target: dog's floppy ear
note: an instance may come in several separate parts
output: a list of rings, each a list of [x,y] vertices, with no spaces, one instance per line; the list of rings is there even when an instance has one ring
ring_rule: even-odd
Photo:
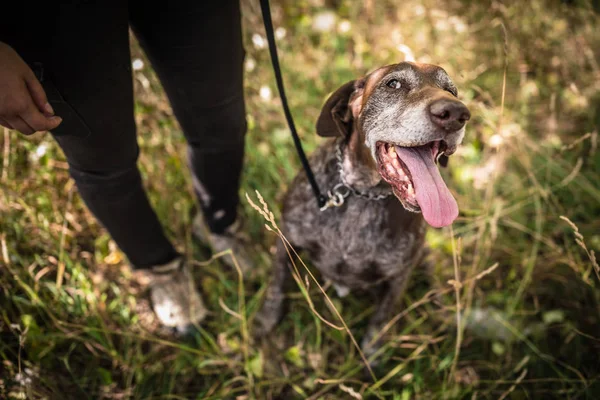
[[[324,137],[332,137],[341,136],[346,137],[352,132],[353,124],[353,114],[350,105],[351,98],[357,89],[362,88],[362,80],[353,80],[343,85],[330,96],[325,103],[322,109],[316,125],[316,130],[318,135]]]

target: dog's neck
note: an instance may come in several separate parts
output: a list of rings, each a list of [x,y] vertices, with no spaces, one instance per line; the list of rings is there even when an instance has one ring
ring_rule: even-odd
[[[349,138],[344,150],[342,161],[342,173],[346,184],[351,186],[356,190],[364,192],[370,189],[381,188],[389,186],[381,177],[377,169],[377,165],[365,143],[364,136],[360,130],[355,127]]]

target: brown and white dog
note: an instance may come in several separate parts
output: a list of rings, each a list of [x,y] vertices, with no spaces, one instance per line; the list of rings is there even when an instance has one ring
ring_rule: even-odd
[[[442,178],[436,164],[439,157],[452,155],[462,141],[470,112],[457,97],[457,89],[443,69],[434,65],[404,62],[382,67],[362,78],[345,84],[329,97],[322,110],[315,129],[320,136],[333,137],[314,152],[310,161],[319,185],[344,200],[341,205],[320,211],[304,173],[297,175],[284,199],[281,228],[286,237],[297,250],[304,250],[325,278],[331,281],[341,297],[353,290],[375,289],[378,304],[363,340],[363,350],[370,355],[380,343],[370,343],[389,318],[394,305],[403,292],[414,268],[422,259],[425,251],[424,240],[427,224],[437,228],[449,225],[458,217],[458,205]],[[276,325],[283,313],[284,285],[289,278],[288,257],[283,245],[279,242],[273,266],[274,273],[264,304],[257,317],[257,331],[264,334]]]

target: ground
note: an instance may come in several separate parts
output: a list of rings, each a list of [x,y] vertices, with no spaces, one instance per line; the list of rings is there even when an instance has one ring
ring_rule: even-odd
[[[334,329],[315,315],[315,310],[334,325],[342,324],[313,280],[305,280],[306,270],[300,265],[300,282],[309,282],[309,287],[290,291],[290,310],[273,336],[257,342],[251,339],[252,322],[269,278],[272,250],[278,237],[265,227],[266,219],[247,202],[245,193],[258,205],[258,190],[278,223],[280,198],[300,166],[281,108],[268,55],[258,2],[243,1],[246,58],[246,85],[249,129],[240,204],[253,242],[255,267],[242,278],[218,259],[204,264],[210,254],[191,240],[190,223],[195,208],[189,175],[185,168],[185,142],[148,61],[132,41],[141,171],[152,203],[176,245],[199,262],[193,271],[212,313],[197,335],[181,342],[160,329],[149,310],[143,287],[136,284],[122,254],[85,208],[71,180],[62,154],[47,133],[24,137],[13,131],[0,132],[0,398],[19,398],[320,399],[487,399],[524,398],[600,399],[600,269],[594,255],[600,248],[600,156],[597,148],[600,119],[600,43],[597,1],[423,1],[277,0],[272,5],[281,61],[293,114],[308,154],[323,141],[313,132],[316,118],[327,95],[345,82],[381,65],[407,60],[440,64],[453,78],[473,116],[462,149],[452,157],[444,175],[462,211],[452,228],[429,231],[431,272],[419,271],[390,324],[374,375],[368,374],[348,331]],[[372,308],[363,297],[337,298],[332,287],[324,287],[353,336],[360,339]]]

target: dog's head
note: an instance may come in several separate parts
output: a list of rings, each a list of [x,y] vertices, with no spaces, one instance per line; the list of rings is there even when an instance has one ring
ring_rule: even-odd
[[[466,123],[470,118],[470,113],[466,106],[458,100],[456,87],[443,69],[434,65],[403,62],[379,68],[361,79],[348,82],[331,95],[324,105],[317,123],[317,134],[328,137],[341,135],[348,138],[356,131],[361,142],[368,150],[372,158],[371,162],[383,179],[391,185],[396,196],[408,211],[422,212],[426,221],[435,228],[451,224],[458,215],[457,204],[441,177],[436,164],[441,155],[448,156],[454,153],[464,137]]]

